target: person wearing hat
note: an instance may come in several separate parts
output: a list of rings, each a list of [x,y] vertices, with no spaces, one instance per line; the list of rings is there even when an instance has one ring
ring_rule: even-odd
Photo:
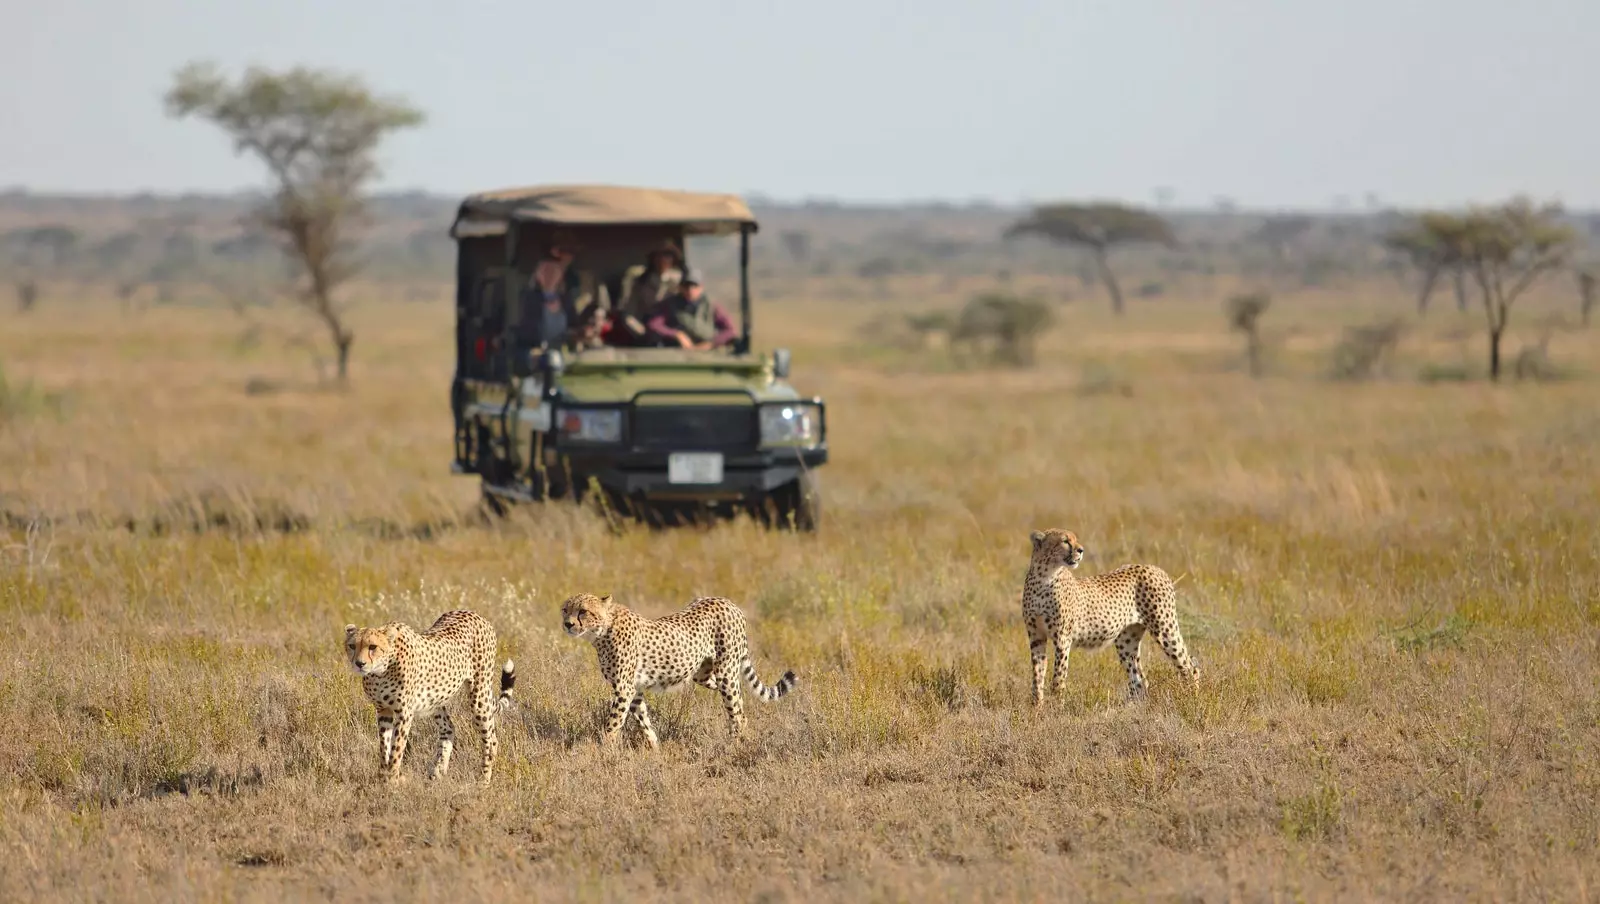
[[[630,268],[631,285],[626,289],[624,309],[627,315],[641,319],[648,317],[651,311],[664,299],[675,292],[683,276],[683,256],[674,243],[668,241],[651,252],[643,269]]]
[[[703,276],[697,268],[691,268],[679,283],[678,290],[658,304],[654,314],[648,321],[648,328],[657,338],[669,347],[674,345],[687,349],[703,349],[723,348],[731,345],[737,336],[737,330],[727,312],[704,295]]]

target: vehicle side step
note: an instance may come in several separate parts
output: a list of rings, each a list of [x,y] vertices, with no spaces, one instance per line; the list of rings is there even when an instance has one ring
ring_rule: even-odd
[[[534,503],[539,501],[536,497],[518,489],[484,484],[483,493],[521,502]]]

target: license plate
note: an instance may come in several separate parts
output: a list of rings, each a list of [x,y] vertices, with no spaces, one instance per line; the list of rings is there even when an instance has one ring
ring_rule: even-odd
[[[668,476],[670,484],[720,484],[723,479],[723,456],[719,453],[671,453],[668,462]]]

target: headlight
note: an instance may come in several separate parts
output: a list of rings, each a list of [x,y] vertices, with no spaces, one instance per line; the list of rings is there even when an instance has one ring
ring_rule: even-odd
[[[568,410],[561,412],[559,418],[560,434],[563,439],[582,442],[603,443],[617,443],[621,441],[622,429],[622,411],[615,409],[607,410]]]
[[[808,447],[817,445],[820,441],[822,432],[821,410],[817,405],[805,403],[783,403],[762,406],[760,410],[760,422],[761,442],[763,446],[793,446]]]

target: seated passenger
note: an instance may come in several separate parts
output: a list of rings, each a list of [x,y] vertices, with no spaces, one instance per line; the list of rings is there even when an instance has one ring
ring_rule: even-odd
[[[522,308],[517,331],[520,344],[527,349],[546,347],[560,348],[566,345],[569,331],[579,322],[573,298],[568,286],[566,261],[558,249],[553,248],[536,266],[521,294]]]
[[[675,292],[682,277],[682,255],[670,240],[650,253],[644,266],[630,266],[625,276],[621,296],[623,303],[613,311],[608,330],[608,343],[616,345],[652,345],[655,339],[646,326],[646,322],[660,302]]]
[[[630,315],[643,320],[664,299],[675,292],[683,276],[682,268],[683,264],[682,255],[670,240],[649,255],[644,270],[633,282],[629,289],[623,306]]]
[[[648,322],[648,329],[665,345],[699,350],[728,347],[737,338],[737,331],[727,312],[708,298],[704,293],[702,276],[698,270],[691,269],[679,284],[678,291],[660,302]]]

